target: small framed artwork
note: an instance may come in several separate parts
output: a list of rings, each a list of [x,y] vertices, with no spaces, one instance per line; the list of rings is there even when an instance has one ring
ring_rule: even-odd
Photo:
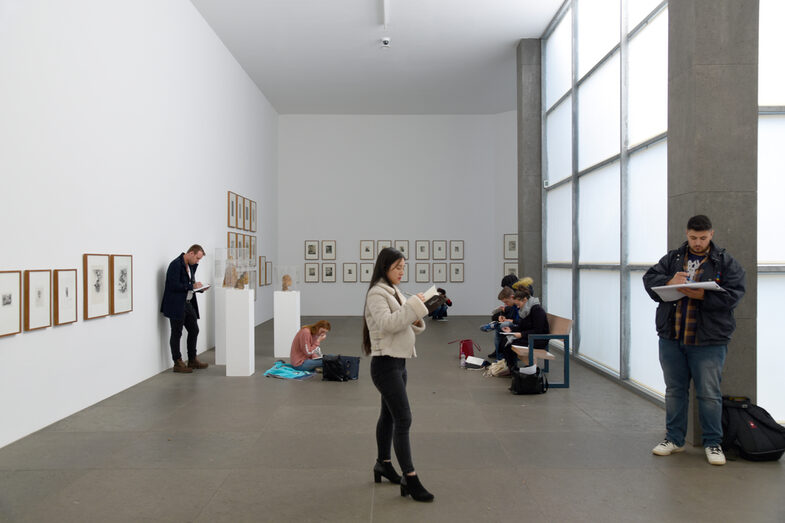
[[[25,309],[24,330],[28,331],[40,329],[51,326],[51,270],[25,270],[24,275]]]
[[[251,201],[250,208],[250,228],[251,232],[257,232],[257,205],[255,201]]]
[[[244,199],[241,195],[236,195],[237,203],[237,229],[244,229]]]
[[[228,206],[227,210],[228,214],[228,227],[233,228],[237,228],[237,195],[229,190],[228,193]]]
[[[307,283],[319,283],[319,263],[305,263],[305,276],[304,281]]]
[[[53,293],[54,325],[63,325],[73,323],[77,321],[77,269],[57,269],[53,271]]]
[[[227,250],[228,248],[227,257],[230,259],[234,258],[235,254],[235,250],[237,246],[237,233],[233,232],[228,232],[227,235]]]
[[[430,259],[430,242],[427,240],[417,240],[415,243],[415,259],[420,260],[426,260]]]
[[[409,280],[409,273],[408,275],[409,269],[409,264],[404,264],[404,269],[403,274],[401,280],[402,283],[407,283]]]
[[[373,263],[360,263],[360,281],[366,283],[371,281],[373,272]]]
[[[249,231],[251,230],[251,201],[245,197],[244,202],[244,230]]]
[[[374,260],[374,240],[360,240],[360,260]]]
[[[265,284],[267,285],[272,285],[273,269],[272,263],[271,261],[267,261],[265,267]]]
[[[249,258],[252,260],[256,259],[257,245],[257,240],[255,235],[250,236],[250,247]]]
[[[450,282],[455,283],[460,283],[464,282],[464,263],[450,263]]]
[[[393,243],[389,240],[377,240],[376,245],[377,249],[376,250],[377,257],[381,251],[382,249],[391,247]]]
[[[251,250],[251,236],[249,235],[243,235],[244,239],[243,237],[244,243],[242,247],[246,249],[245,254],[247,258],[250,258],[249,254]]]
[[[322,263],[322,282],[332,283],[336,281],[336,274],[335,276],[336,264],[334,263]]]
[[[84,309],[83,316],[84,320],[97,318],[108,316],[110,312],[109,303],[109,260],[110,256],[107,254],[83,254],[83,279],[84,283],[83,296]]]
[[[343,282],[348,283],[357,283],[357,264],[352,262],[353,263],[343,263]]]
[[[517,275],[518,273],[518,264],[515,262],[505,262],[503,266],[503,272],[505,276],[508,275]]]
[[[394,244],[396,249],[404,255],[404,259],[409,259],[409,240],[395,240]]]
[[[305,240],[305,253],[304,258],[307,260],[319,260],[319,240]]]
[[[416,263],[415,270],[415,282],[420,283],[426,283],[430,281],[430,263]]]
[[[321,242],[322,246],[322,259],[327,260],[336,260],[336,240],[324,240]]]
[[[518,259],[518,234],[504,234],[503,238],[504,246],[504,259]]]
[[[447,240],[433,240],[433,260],[443,260],[447,259]]]
[[[133,264],[132,255],[110,255],[109,274],[109,280],[112,285],[110,292],[110,314],[117,314],[129,312],[133,310]]]
[[[450,260],[464,260],[464,240],[450,240]]]
[[[433,283],[442,283],[447,281],[447,263],[433,263]]]
[[[22,275],[21,271],[0,271],[0,337],[16,334],[22,332]]]
[[[258,285],[263,287],[266,283],[266,256],[259,256],[258,260],[259,276],[259,281]]]

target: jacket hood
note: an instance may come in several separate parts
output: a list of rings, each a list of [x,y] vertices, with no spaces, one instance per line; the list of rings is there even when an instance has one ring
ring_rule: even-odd
[[[540,300],[535,297],[530,297],[527,301],[522,310],[519,311],[519,318],[525,318],[529,314],[532,308],[536,305],[540,305]]]

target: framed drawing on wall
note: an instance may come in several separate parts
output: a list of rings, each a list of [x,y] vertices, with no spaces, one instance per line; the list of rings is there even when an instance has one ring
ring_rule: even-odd
[[[400,251],[404,255],[404,259],[408,260],[409,256],[409,240],[395,240],[394,244],[396,249]]]
[[[52,322],[51,313],[51,270],[25,270],[24,275],[25,309],[25,331],[37,330],[51,326]]]
[[[237,204],[237,195],[229,190],[228,192],[228,203],[227,207],[228,217],[228,227],[233,228],[237,227],[237,212],[236,208]]]
[[[373,263],[360,263],[360,281],[366,283],[371,281],[373,272]]]
[[[84,306],[83,317],[85,320],[99,318],[109,315],[109,254],[83,254],[83,279],[84,283],[83,294],[83,300]]]
[[[271,261],[267,261],[265,265],[265,284],[268,285],[272,284],[273,269]]]
[[[508,275],[517,275],[518,273],[518,266],[517,262],[505,262],[503,268],[503,272],[505,276]]]
[[[319,283],[319,263],[305,263],[305,283]]]
[[[430,281],[430,263],[416,263],[415,270],[415,282],[420,283],[426,283]]]
[[[335,273],[336,269],[336,263],[322,263],[322,282],[332,283],[336,281],[336,277]]]
[[[450,260],[464,260],[464,240],[450,240]]]
[[[433,263],[433,283],[442,283],[447,281],[447,263]]]
[[[244,228],[247,232],[251,230],[251,223],[250,200],[246,198],[244,200]]]
[[[404,269],[403,274],[401,280],[401,282],[406,283],[409,281],[409,264],[404,264]]]
[[[22,332],[22,275],[21,271],[0,271],[0,337],[16,334]]]
[[[450,263],[450,282],[455,283],[459,283],[464,282],[464,263]]]
[[[243,235],[244,237],[244,243],[243,247],[246,249],[245,254],[246,258],[250,258],[251,244],[251,236],[249,235]]]
[[[322,259],[327,260],[336,260],[336,240],[324,240],[320,243],[322,243]]]
[[[353,283],[357,282],[357,264],[353,262],[351,263],[343,263],[343,282],[349,283]]]
[[[377,249],[376,250],[376,255],[378,256],[382,249],[391,247],[392,245],[392,241],[388,240],[377,240],[376,245]]]
[[[504,244],[504,259],[518,259],[518,234],[504,234],[503,238]]]
[[[233,232],[228,232],[227,235],[227,250],[228,248],[227,257],[230,259],[234,258],[235,254],[235,250],[237,246],[237,233]]]
[[[110,255],[109,274],[109,280],[112,284],[110,291],[110,314],[114,315],[129,312],[133,310],[133,259],[132,255]]]
[[[257,245],[256,236],[252,235],[250,238],[250,250],[249,257],[252,261],[256,259]]]
[[[415,243],[415,259],[420,260],[426,260],[430,259],[430,242],[427,240],[417,240]]]
[[[447,259],[447,240],[433,240],[433,260],[443,260]]]
[[[236,219],[237,223],[236,227],[239,229],[244,229],[244,199],[241,195],[236,195],[237,205],[237,215]]]
[[[62,325],[77,322],[77,269],[57,269],[53,271],[53,296],[54,318],[54,325]]]
[[[256,202],[252,200],[250,207],[250,216],[251,214],[250,223],[250,228],[251,232],[257,232],[257,206]]]
[[[374,252],[374,240],[360,240],[360,260],[374,260],[375,257]]]
[[[266,256],[259,256],[258,260],[259,276],[259,281],[258,285],[263,287],[266,283]]]
[[[319,260],[319,240],[305,240],[305,253],[304,258],[307,260]]]

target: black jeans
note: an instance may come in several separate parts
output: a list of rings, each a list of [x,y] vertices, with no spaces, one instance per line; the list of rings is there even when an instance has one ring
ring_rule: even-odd
[[[403,474],[407,474],[414,471],[414,467],[412,463],[409,433],[412,420],[412,416],[406,391],[407,373],[405,365],[406,359],[387,356],[374,356],[371,361],[371,377],[374,384],[381,394],[381,410],[376,429],[377,449],[377,458],[380,462],[391,459],[391,446],[393,447]]]
[[[187,338],[186,342],[188,359],[191,360],[196,358],[196,350],[197,338],[199,331],[196,314],[190,302],[186,300],[184,317],[181,319],[170,318],[171,333],[170,338],[170,346],[173,362],[182,359],[180,348],[180,343],[183,327],[185,327],[187,334]]]

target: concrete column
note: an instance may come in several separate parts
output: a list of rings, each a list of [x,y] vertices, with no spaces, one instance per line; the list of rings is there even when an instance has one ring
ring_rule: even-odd
[[[543,270],[542,181],[541,62],[541,41],[537,39],[523,39],[518,43],[517,54],[518,155],[518,214],[519,276],[531,276],[535,282],[535,295],[542,296],[543,286]]]
[[[668,243],[672,248],[684,242],[687,218],[697,214],[708,215],[714,224],[716,244],[727,249],[743,266],[747,275],[747,292],[736,311],[737,329],[730,345],[723,378],[723,394],[756,396],[757,213],[757,164],[758,0],[670,0],[669,5],[668,153]],[[694,393],[691,399],[690,426],[687,439],[698,446],[702,443]]]

